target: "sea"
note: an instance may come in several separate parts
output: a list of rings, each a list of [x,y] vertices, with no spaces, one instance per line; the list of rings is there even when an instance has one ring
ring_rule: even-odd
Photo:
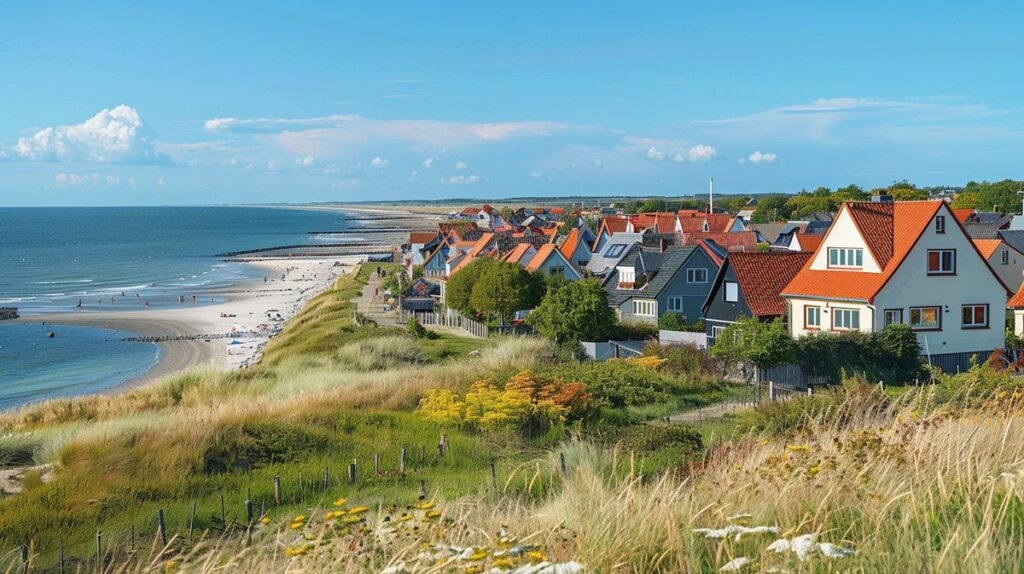
[[[345,230],[353,225],[344,212],[260,207],[70,207],[62,208],[0,208],[0,307],[16,307],[21,316],[55,313],[141,308],[147,301],[152,309],[177,304],[178,296],[190,296],[263,276],[256,268],[242,263],[224,261],[220,254],[280,246],[341,242],[337,237],[324,238],[308,234],[312,231]],[[0,410],[48,398],[92,393],[113,387],[147,372],[159,359],[158,345],[122,341],[131,334],[99,328],[0,321]],[[344,240],[357,241],[364,238],[347,235]]]

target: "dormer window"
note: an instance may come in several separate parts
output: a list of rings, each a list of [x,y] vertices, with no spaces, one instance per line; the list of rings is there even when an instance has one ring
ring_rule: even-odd
[[[946,231],[945,216],[937,216],[935,219],[935,232],[938,234],[944,234]]]
[[[620,286],[628,286],[625,288],[632,288],[632,286],[635,282],[636,278],[635,269],[631,267],[618,267],[619,282],[618,280]]]
[[[837,268],[858,269],[863,267],[863,248],[828,248],[828,268]]]
[[[710,228],[708,222],[705,220],[702,227],[703,232],[708,232]]]

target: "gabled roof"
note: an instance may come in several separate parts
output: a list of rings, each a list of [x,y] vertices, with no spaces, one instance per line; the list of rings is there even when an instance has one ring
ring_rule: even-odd
[[[475,257],[481,255],[488,247],[491,241],[494,237],[494,233],[484,233],[476,242],[473,248],[469,253],[469,257]]]
[[[780,294],[786,286],[812,257],[812,252],[776,252],[746,253],[731,253],[726,264],[732,266],[745,300],[752,313],[758,317],[771,317],[784,315],[788,305]]]
[[[527,253],[533,246],[529,243],[520,243],[502,259],[508,262],[524,265],[525,264],[521,261]]]
[[[578,228],[573,228],[563,242],[560,248],[561,253],[567,258],[571,260],[580,242],[580,234]]]
[[[974,239],[973,242],[980,252],[986,259],[990,258],[1003,243],[1000,239]]]
[[[825,236],[822,234],[806,234],[802,233],[796,235],[800,245],[801,251],[813,253],[817,250]]]
[[[952,210],[955,217],[962,223],[964,223],[975,214],[975,210],[971,208],[962,208],[960,209],[954,209]]]
[[[1021,287],[1008,301],[1007,307],[1017,309],[1024,308],[1024,283]]]
[[[871,302],[901,265],[931,221],[940,209],[950,210],[944,201],[925,200],[890,203],[846,202],[841,209],[849,209],[857,227],[882,270],[878,273],[837,270],[812,270],[810,259],[801,271],[783,290],[784,296],[802,296]],[[1005,289],[1005,283],[992,271],[993,275]],[[967,234],[957,220],[961,231]],[[983,258],[987,267],[987,259]]]
[[[536,254],[530,260],[525,269],[530,272],[538,270],[550,257],[555,256],[560,258],[568,267],[572,268],[577,275],[581,277],[584,275],[579,269],[569,258],[564,257],[554,244],[548,243],[543,245],[538,249]]]
[[[705,251],[715,264],[721,267],[728,255],[728,251],[713,240],[708,239],[706,240],[701,240],[696,244]]]
[[[999,230],[996,235],[996,238],[1002,239],[1006,243],[1018,251],[1024,252],[1024,230]]]
[[[600,227],[599,234],[603,229],[611,235],[618,233],[626,232],[629,221],[627,217],[623,216],[605,216],[602,220],[601,229]]]

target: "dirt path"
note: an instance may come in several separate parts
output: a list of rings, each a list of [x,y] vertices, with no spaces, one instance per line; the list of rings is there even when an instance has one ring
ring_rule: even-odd
[[[396,318],[397,312],[393,310],[389,312],[385,311],[386,302],[380,293],[382,281],[375,273],[371,273],[367,285],[364,287],[360,296],[354,299],[356,306],[356,311],[383,326],[400,326]]]

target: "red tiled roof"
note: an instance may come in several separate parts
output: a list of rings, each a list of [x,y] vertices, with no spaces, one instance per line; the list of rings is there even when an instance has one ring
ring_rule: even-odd
[[[658,233],[674,233],[675,231],[677,218],[676,214],[670,213],[658,213],[654,215]]]
[[[817,250],[825,236],[822,234],[805,234],[801,233],[796,235],[802,250],[800,251],[813,253]]]
[[[530,243],[518,243],[514,249],[507,254],[504,258],[505,261],[513,263],[519,263],[532,246]]]
[[[565,208],[558,207],[554,207],[550,209],[550,213],[553,214],[565,214]]]
[[[699,212],[688,212],[685,216],[681,210],[679,213],[679,221],[684,233],[695,232],[704,232],[704,223],[707,223],[709,232],[727,232],[730,228],[734,218],[728,214],[717,213],[707,214]]]
[[[576,250],[580,240],[578,228],[574,228],[568,235],[560,247],[561,252],[567,259],[572,260],[574,254]]]
[[[722,247],[731,252],[736,251],[746,251],[751,252],[756,250],[757,246],[757,232],[749,231],[742,232],[729,233],[721,232],[692,232],[686,235],[686,245],[696,245],[705,240],[712,240]]]
[[[626,231],[628,223],[628,219],[626,217],[618,216],[607,216],[602,219],[602,228],[608,231],[610,234],[621,233]]]
[[[411,232],[410,235],[410,244],[424,244],[429,242],[434,239],[438,234],[434,232]]]
[[[468,255],[471,257],[475,257],[479,255],[487,248],[494,236],[494,233],[484,233],[481,237],[475,244],[473,248]]]
[[[986,259],[990,258],[1003,242],[998,239],[972,239],[979,251]]]
[[[894,247],[894,214],[896,210],[896,203],[886,202],[853,202],[846,204],[855,224],[880,268],[884,269],[893,255]],[[938,207],[933,204],[930,209],[924,209],[921,214],[930,220]],[[914,239],[921,233],[919,229]],[[900,225],[901,229],[905,227]]]
[[[745,300],[754,316],[763,317],[780,316],[784,314],[787,308],[786,302],[780,295],[784,288],[800,271],[813,255],[807,252],[778,252],[744,253],[730,253],[728,262],[733,268]]]
[[[477,215],[482,209],[475,207],[465,207],[460,213],[460,215],[468,216],[471,215]]]
[[[943,201],[907,201],[887,204],[860,202],[846,202],[841,209],[849,210],[872,252],[880,262],[884,261],[881,273],[834,270],[811,270],[809,260],[804,269],[782,290],[786,296],[806,296],[871,302],[900,266],[932,219],[940,209],[950,209]],[[993,270],[993,275],[1005,287]],[[961,225],[960,230],[966,236]]]

